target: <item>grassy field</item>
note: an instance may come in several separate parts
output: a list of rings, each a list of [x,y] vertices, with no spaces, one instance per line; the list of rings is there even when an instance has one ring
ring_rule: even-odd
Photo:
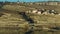
[[[33,9],[40,9],[40,8],[45,8],[45,9],[53,9],[56,10],[57,12],[60,12],[60,6],[43,6],[43,5],[36,5],[36,4],[33,4],[33,5],[25,5],[25,4],[20,4],[20,5],[4,5],[4,6],[2,6],[2,8],[0,8],[0,10],[4,14],[4,13],[8,13],[0,17],[0,34],[27,34],[28,33],[28,34],[60,34],[60,15],[38,15],[38,14],[32,14],[31,12],[30,14],[26,14],[26,17],[31,18],[33,20],[35,25],[34,25],[34,27],[32,32],[29,32],[31,30],[29,29],[30,28],[29,21],[25,19],[25,17],[23,17],[21,14],[18,13],[18,12],[22,12],[22,11],[24,12],[28,10],[33,10]],[[52,28],[57,28],[57,30]],[[44,28],[46,28],[45,30]],[[35,29],[35,28],[37,28]],[[49,28],[47,29],[47,28]],[[28,32],[26,33],[26,32]],[[1,9],[2,9],[2,10]],[[16,12],[17,12],[17,13]],[[39,24],[39,25],[38,25]],[[59,29],[59,30],[58,29]],[[55,30],[56,30],[56,31]]]
[[[60,12],[60,6],[54,5],[39,5],[33,4],[31,5],[21,4],[19,5],[5,5],[1,8],[8,10],[20,11],[24,11],[36,9],[44,9],[42,8],[46,9],[50,9],[51,10],[52,9],[58,11],[56,12]],[[11,9],[11,7],[12,7],[12,8]]]

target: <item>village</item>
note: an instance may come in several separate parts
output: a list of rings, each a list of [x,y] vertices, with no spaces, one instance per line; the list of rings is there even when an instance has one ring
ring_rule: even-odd
[[[42,9],[36,9],[27,11],[25,12],[27,13],[37,14],[42,15],[60,15],[60,13],[58,13],[58,12],[54,10]]]
[[[60,2],[18,2],[20,1],[16,2],[10,2],[6,1],[4,2],[0,2],[0,34],[60,34]]]

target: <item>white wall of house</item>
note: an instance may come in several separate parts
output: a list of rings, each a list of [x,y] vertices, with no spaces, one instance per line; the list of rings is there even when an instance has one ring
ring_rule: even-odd
[[[41,12],[37,12],[37,14],[41,14]]]
[[[26,13],[29,13],[29,11],[26,11]]]
[[[44,12],[41,14],[45,15],[48,15],[48,12]]]
[[[37,11],[38,10],[33,10],[32,13],[36,13]]]
[[[26,11],[26,13],[33,13],[31,12],[33,11],[30,10]]]
[[[51,15],[56,15],[53,13],[51,13]]]

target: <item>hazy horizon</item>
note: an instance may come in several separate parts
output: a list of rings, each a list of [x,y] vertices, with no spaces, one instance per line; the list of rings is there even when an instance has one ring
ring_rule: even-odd
[[[19,0],[20,3],[21,2],[35,2],[42,1],[40,2],[45,1],[49,1],[47,0]],[[3,1],[3,2],[7,1],[12,2],[17,2],[18,0],[0,0],[0,2]],[[60,0],[48,0],[51,1],[60,1]]]

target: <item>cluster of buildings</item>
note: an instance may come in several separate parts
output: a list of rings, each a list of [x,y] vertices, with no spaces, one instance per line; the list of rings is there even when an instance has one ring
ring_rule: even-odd
[[[46,15],[50,14],[55,15],[60,15],[57,11],[53,10],[43,9],[37,9],[33,10],[30,10],[25,12],[28,13],[38,14],[41,15],[39,14]]]
[[[59,5],[59,2],[40,2],[38,3],[35,4],[42,5]]]
[[[52,2],[54,1],[48,1],[50,2],[46,1],[48,2],[41,2],[29,3],[27,4],[34,5],[32,4],[43,5],[59,5],[60,7],[60,2],[56,1]]]
[[[42,5],[59,5],[60,7],[60,2],[56,1],[52,2],[54,1],[51,1],[47,2],[49,1],[43,2],[11,2],[5,1],[7,2],[0,2],[0,4],[24,4],[31,5],[35,4]]]

